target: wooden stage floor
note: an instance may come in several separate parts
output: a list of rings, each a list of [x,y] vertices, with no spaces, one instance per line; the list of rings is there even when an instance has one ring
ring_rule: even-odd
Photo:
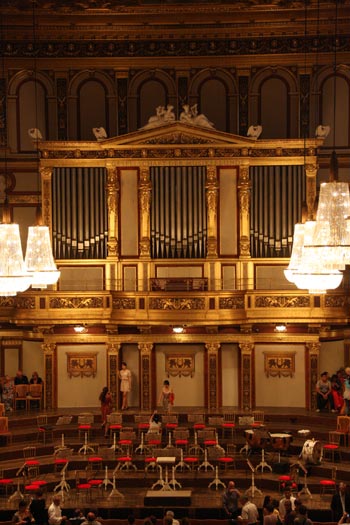
[[[0,442],[0,468],[14,479],[23,462],[23,447],[35,444],[40,465],[39,478],[48,483],[47,502],[51,500],[54,488],[60,483],[60,475],[53,472],[54,447],[60,446],[63,431],[54,427],[59,416],[66,415],[73,416],[72,423],[64,431],[65,444],[73,449],[66,478],[72,489],[65,495],[64,507],[69,510],[79,506],[86,508],[97,507],[104,518],[125,518],[132,510],[138,518],[153,514],[162,517],[165,508],[174,508],[178,517],[185,515],[197,518],[221,518],[222,496],[223,490],[221,486],[216,489],[207,487],[215,479],[215,473],[211,469],[191,472],[177,470],[175,475],[183,490],[191,493],[191,505],[180,505],[177,497],[172,505],[166,497],[166,505],[161,500],[155,505],[145,506],[145,497],[158,478],[158,473],[149,473],[145,476],[143,455],[133,456],[138,471],[117,471],[116,486],[121,495],[110,497],[111,487],[106,490],[94,490],[90,501],[78,499],[75,489],[75,470],[85,470],[88,464],[88,455],[77,453],[83,443],[78,439],[77,416],[83,412],[92,412],[95,417],[91,441],[97,454],[111,446],[111,442],[104,438],[99,408],[68,408],[46,411],[54,431],[53,439],[48,439],[46,443],[38,442],[36,418],[38,411],[18,411],[9,415],[9,428],[13,434],[13,443]],[[264,408],[264,429],[268,434],[286,432],[292,436],[290,447],[282,454],[279,466],[278,457],[270,442],[265,446],[265,459],[272,469],[265,468],[254,473],[254,485],[257,490],[252,499],[260,508],[265,495],[269,494],[276,499],[281,499],[278,480],[282,467],[289,473],[289,466],[301,460],[300,455],[306,439],[297,432],[303,429],[310,429],[310,437],[321,444],[328,441],[328,432],[336,428],[336,414],[310,412],[303,409]],[[312,497],[305,495],[300,496],[310,511],[310,517],[315,521],[331,521],[330,508],[331,493],[320,496],[319,480],[336,476],[336,481],[350,481],[350,448],[344,444],[340,448],[341,456],[336,454],[334,459],[322,459],[320,463],[307,465],[308,477],[299,479],[299,489],[303,488],[305,481]],[[224,448],[232,442],[236,445],[235,468],[219,469],[218,474],[221,481],[226,484],[231,479],[235,480],[237,488],[243,492],[252,487],[252,477],[246,456],[239,451],[246,443],[246,426],[237,424],[240,416],[247,416],[234,407],[225,407],[224,412],[231,411],[236,413],[236,430],[233,437],[227,436],[223,439],[219,433],[219,444]],[[213,416],[221,413],[209,413],[200,407],[176,407],[173,412],[179,415],[180,424],[186,426],[188,413],[202,413]],[[0,507],[4,512],[4,519],[9,519],[17,505],[16,499],[9,501],[5,494],[0,494]],[[95,477],[104,478],[107,465],[109,479],[116,465],[115,458],[103,460],[103,470],[95,473]],[[132,408],[123,412],[123,425],[136,427],[133,417],[140,412]],[[248,457],[254,468],[262,459],[261,447],[256,447]],[[162,446],[166,447],[168,441],[165,435]]]

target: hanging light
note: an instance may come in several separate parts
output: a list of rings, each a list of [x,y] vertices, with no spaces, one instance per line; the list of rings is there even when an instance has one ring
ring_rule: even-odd
[[[0,225],[0,296],[15,296],[18,292],[22,292],[30,287],[32,275],[28,272],[24,262],[21,242],[19,228],[18,224],[11,223],[8,202],[6,197],[3,210],[3,221]]]
[[[342,271],[350,261],[350,230],[349,226],[350,208],[350,197],[348,184],[338,182],[337,177],[338,173],[336,155],[334,150],[331,157],[329,182],[321,184],[319,198],[319,202],[315,221],[306,221],[304,228],[296,227],[291,259],[288,267],[285,271],[286,278],[300,289],[306,289],[311,293],[324,293],[328,290],[339,288],[343,277]],[[337,23],[337,1],[336,3],[334,50],[335,48],[334,63],[334,104],[333,139],[335,148],[335,106],[336,84],[336,45]]]
[[[25,258],[25,263],[29,271],[33,273],[32,288],[39,288],[43,289],[50,285],[56,284],[60,276],[60,271],[58,271],[53,257],[51,245],[49,228],[43,225],[42,220],[41,208],[39,206],[37,209],[36,225],[28,228],[28,236],[26,253]]]
[[[52,251],[49,228],[43,224],[42,214],[40,205],[38,205],[36,212],[36,225],[28,228],[28,233],[27,246],[25,258],[25,262],[29,271],[33,273],[32,288],[46,289],[48,285],[53,285],[58,281],[60,274],[55,263]],[[36,127],[28,131],[34,140],[37,153],[38,165],[39,161],[38,142],[41,138],[41,134],[37,127],[38,117],[37,90],[36,59],[35,62],[34,72],[35,92],[35,113]],[[36,46],[35,23],[35,6],[33,2],[33,31],[34,53]]]

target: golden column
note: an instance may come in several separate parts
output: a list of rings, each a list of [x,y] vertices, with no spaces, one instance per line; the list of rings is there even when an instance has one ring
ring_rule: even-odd
[[[208,409],[216,411],[219,407],[219,355],[220,343],[209,343],[205,345],[208,357],[208,380],[207,387]]]
[[[148,411],[152,409],[152,401],[154,394],[152,390],[152,357],[153,343],[140,343],[138,345],[140,361],[140,410]]]
[[[45,168],[40,168],[40,172],[42,193],[42,216],[44,224],[49,227],[51,232],[52,224],[52,168],[44,167]]]
[[[306,349],[305,373],[306,397],[306,408],[314,410],[317,408],[317,394],[315,389],[319,376],[319,360],[320,342],[312,342],[310,343],[306,343],[305,347]]]
[[[44,405],[46,409],[51,409],[56,408],[57,402],[57,364],[56,353],[57,347],[55,343],[46,343],[44,342],[41,346],[44,353]]]
[[[140,166],[139,190],[140,228],[140,257],[150,258],[150,217],[151,195],[151,189],[152,187],[150,179],[149,166]]]
[[[241,410],[242,409],[245,411],[250,411],[253,407],[254,403],[253,394],[253,381],[254,377],[253,370],[253,359],[254,343],[240,343],[239,346],[241,353],[241,365],[240,388],[240,397],[239,401]]]
[[[315,216],[316,188],[316,178],[318,166],[315,164],[305,164],[306,184],[306,189],[307,211],[307,218],[315,220]]]
[[[240,221],[239,228],[240,235],[239,242],[239,253],[240,257],[250,257],[250,210],[251,188],[251,182],[249,178],[249,168],[248,164],[243,166],[240,166],[238,184],[239,212]]]
[[[120,179],[118,169],[109,163],[106,164],[107,170],[107,182],[106,186],[108,215],[108,240],[107,244],[108,248],[108,257],[119,257],[119,241],[118,237],[119,219],[120,186]]]
[[[119,352],[121,344],[110,341],[107,345],[107,379],[108,387],[113,397],[113,405],[116,410],[120,409],[119,408],[119,392],[118,385],[119,365],[118,367],[119,359]]]
[[[217,177],[216,166],[208,166],[207,169],[206,186],[207,220],[207,257],[217,257],[218,252],[217,241],[217,217],[218,195],[219,187]]]

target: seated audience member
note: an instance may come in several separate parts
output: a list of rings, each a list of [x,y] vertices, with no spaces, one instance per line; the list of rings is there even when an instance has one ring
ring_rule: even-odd
[[[34,520],[28,508],[28,503],[24,500],[20,500],[18,504],[18,509],[15,513],[12,518],[12,523],[20,525],[26,525],[30,524],[35,521]]]
[[[2,401],[4,404],[6,413],[11,412],[12,412],[13,408],[14,390],[14,380],[8,375],[7,375],[3,378],[2,385]]]
[[[161,431],[162,421],[161,415],[159,415],[156,409],[151,416],[149,422],[149,426],[148,433],[157,433]]]
[[[34,371],[32,374],[30,381],[30,384],[42,384],[43,382],[41,377],[39,377],[38,372]]]
[[[279,515],[275,512],[275,508],[273,504],[272,503],[268,503],[266,507],[266,513],[263,520],[263,525],[275,525],[280,522],[280,520]]]
[[[171,518],[172,520],[172,525],[180,525],[180,524],[178,520],[174,518],[174,512],[171,510],[167,510],[165,516],[166,517]]]
[[[297,511],[297,515],[294,521],[294,525],[313,525],[313,522],[308,518],[307,513],[307,507],[304,505],[300,505]]]
[[[18,370],[14,379],[14,383],[15,385],[26,384],[28,385],[29,384],[28,379],[26,375],[24,375],[22,370]]]
[[[101,524],[98,520],[97,522],[96,516],[94,512],[91,511],[87,513],[86,520],[81,524],[84,525],[101,525]]]
[[[284,502],[285,514],[283,520],[283,524],[286,525],[293,525],[297,514],[295,510],[292,510],[292,505],[291,500],[286,499]]]
[[[350,514],[350,495],[347,486],[345,482],[340,482],[338,486],[338,491],[332,497],[331,503],[332,517],[333,521],[337,522],[341,519],[344,514]]]
[[[73,515],[69,520],[72,525],[81,525],[85,520],[86,522],[86,518],[83,512],[80,508],[76,508],[74,511]]]
[[[241,497],[241,501],[242,507],[241,514],[242,515],[238,516],[238,520],[242,520],[246,522],[247,524],[248,525],[256,525],[259,519],[259,515],[258,510],[255,504],[250,501],[247,495],[245,495]]]
[[[286,485],[286,486],[284,490],[284,497],[280,500],[279,505],[279,512],[281,519],[284,519],[286,513],[286,509],[285,502],[289,501],[291,506],[291,510],[295,511],[295,504],[294,504],[296,499],[293,495],[292,497],[291,489],[289,485]]]
[[[343,394],[342,396],[343,389],[342,385],[338,378],[337,374],[333,374],[331,378],[331,384],[333,400],[334,409],[338,412],[340,413],[342,409],[344,403]]]
[[[320,378],[316,383],[317,401],[317,413],[324,409],[329,405],[332,411],[334,411],[332,391],[331,384],[328,377],[328,372],[322,372]]]

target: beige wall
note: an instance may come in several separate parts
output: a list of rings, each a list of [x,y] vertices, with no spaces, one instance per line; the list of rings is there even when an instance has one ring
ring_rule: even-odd
[[[105,345],[99,345],[88,344],[84,345],[57,345],[57,365],[58,381],[57,392],[58,408],[74,407],[85,408],[99,407],[100,405],[98,398],[102,389],[107,383],[106,356],[106,349]],[[67,371],[67,352],[86,354],[86,352],[97,353],[97,372],[95,377],[75,377],[69,378]]]
[[[40,377],[44,379],[44,353],[41,347],[42,343],[43,342],[23,341],[23,370],[30,380],[31,376],[34,371],[37,371]]]
[[[320,349],[319,360],[319,372],[327,371],[331,375],[335,373],[339,368],[343,366],[347,366],[349,364],[344,362],[344,343],[343,339],[338,341],[333,341],[325,342],[321,343]]]
[[[224,344],[221,346],[222,358],[222,407],[237,407],[239,402],[238,397],[239,382],[238,367],[239,350],[237,344]]]
[[[255,371],[256,393],[256,406],[261,407],[305,407],[305,345],[289,344],[257,344],[255,347]],[[270,352],[273,351],[287,353],[295,353],[295,374],[291,377],[266,377],[264,370],[264,352]]]
[[[191,345],[189,344],[165,345],[160,344],[155,347],[156,355],[156,382],[157,386],[156,391],[158,401],[164,379],[168,379],[175,394],[175,405],[174,410],[176,410],[176,406],[183,407],[200,407],[204,406],[204,351],[204,345],[196,344]],[[177,376],[168,378],[165,372],[165,355],[169,355],[179,354],[184,355],[187,354],[195,354],[195,371],[193,377],[181,377]]]

